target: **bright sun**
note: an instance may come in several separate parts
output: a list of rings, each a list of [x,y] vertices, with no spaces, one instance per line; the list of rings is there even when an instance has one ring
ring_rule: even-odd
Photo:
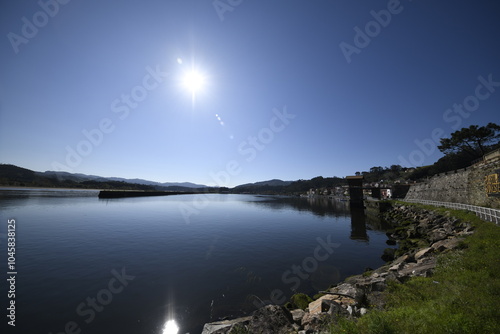
[[[181,67],[180,74],[179,82],[181,87],[187,92],[191,95],[191,100],[194,108],[197,98],[198,94],[205,94],[207,86],[209,86],[208,78],[205,72],[200,70],[200,68],[192,61],[190,65],[186,64],[186,62],[181,58],[177,58],[177,64]]]
[[[186,73],[185,73],[183,81],[184,86],[193,94],[194,94],[199,91],[204,87],[205,83],[205,79],[204,75],[200,72],[196,70],[192,69],[192,70]]]

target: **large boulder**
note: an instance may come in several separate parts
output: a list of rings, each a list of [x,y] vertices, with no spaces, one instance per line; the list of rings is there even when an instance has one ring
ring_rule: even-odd
[[[276,334],[288,333],[294,330],[294,321],[290,312],[284,307],[276,305],[268,305],[259,309],[254,312],[248,325],[248,330],[250,333],[269,334],[278,333]]]
[[[444,251],[453,249],[459,246],[462,239],[456,238],[457,237],[443,240],[433,243],[431,247],[435,250],[439,252],[443,252]]]
[[[369,308],[383,309],[385,307],[386,303],[386,294],[383,292],[378,291],[374,291],[367,294],[366,295],[366,303]]]
[[[305,333],[317,333],[321,330],[324,329],[325,324],[331,321],[332,321],[332,316],[326,313],[314,314],[306,313],[306,314],[302,320],[302,325],[305,331]]]
[[[317,314],[321,313],[326,312],[330,309],[331,305],[334,301],[335,300],[339,298],[339,296],[335,295],[327,294],[314,301],[310,303],[308,307],[310,315],[311,314]]]
[[[416,276],[429,277],[432,275],[434,270],[436,266],[437,261],[436,257],[426,257],[419,259],[417,263],[410,263],[406,264],[404,268],[397,273],[400,278],[407,278]]]
[[[250,321],[252,317],[242,317],[244,318],[239,318],[231,320],[227,320],[209,323],[205,324],[203,328],[202,334],[221,334],[230,333],[231,329],[239,327],[245,327]]]
[[[446,233],[445,229],[441,228],[438,228],[431,231],[428,236],[428,240],[432,243],[442,240],[447,238],[448,234]]]
[[[386,262],[394,260],[396,252],[396,249],[394,248],[386,248],[384,251],[382,257],[381,255],[382,260],[386,261]]]
[[[417,261],[422,258],[427,256],[433,253],[434,249],[431,247],[427,247],[429,248],[420,249],[422,250],[417,251],[414,257]]]
[[[352,298],[355,302],[356,303],[361,303],[364,296],[364,292],[360,289],[354,285],[349,283],[342,283],[333,288],[329,290],[332,293],[338,293],[340,297],[341,296],[348,297]]]
[[[300,309],[294,309],[296,310],[291,310],[290,312],[295,323],[299,324],[300,326],[302,319],[306,313],[304,310]]]

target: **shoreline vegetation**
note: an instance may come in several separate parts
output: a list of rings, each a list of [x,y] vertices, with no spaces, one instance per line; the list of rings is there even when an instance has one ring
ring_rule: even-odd
[[[493,223],[483,221],[471,212],[395,201],[394,208],[383,215],[395,226],[392,236],[398,240],[399,246],[394,264],[406,256],[413,257],[419,263],[435,261],[435,267],[423,275],[415,275],[402,282],[389,281],[384,294],[385,302],[384,307],[376,307],[370,312],[355,321],[344,319],[330,325],[328,333],[500,333],[500,312],[497,305],[500,295],[500,228]],[[434,243],[429,247],[430,242]]]
[[[388,244],[398,243],[398,249],[388,248],[383,255],[386,265],[359,275],[349,277],[342,282],[312,297],[302,294],[296,294],[284,305],[266,305],[247,317],[205,324],[203,334],[242,333],[346,333],[350,334],[423,333],[500,333],[500,310],[497,303],[500,298],[500,227],[480,219],[471,212],[388,200],[385,211],[380,214],[381,218],[391,224],[392,229],[387,232]]]

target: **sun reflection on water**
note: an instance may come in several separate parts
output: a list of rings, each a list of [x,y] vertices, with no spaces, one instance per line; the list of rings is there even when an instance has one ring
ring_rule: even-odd
[[[169,320],[165,323],[162,334],[177,334],[179,330],[179,328],[175,320]]]

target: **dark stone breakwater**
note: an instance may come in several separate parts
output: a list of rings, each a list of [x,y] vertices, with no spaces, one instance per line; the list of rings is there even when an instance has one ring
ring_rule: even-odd
[[[196,194],[196,192],[185,192],[163,191],[128,191],[114,190],[116,191],[110,190],[103,190],[99,192],[98,198],[116,198],[135,197],[158,196],[178,195],[187,194]]]
[[[330,323],[334,322],[341,317],[351,319],[363,316],[371,309],[383,309],[386,303],[385,291],[389,282],[404,283],[409,279],[416,276],[428,277],[432,275],[437,263],[437,255],[459,247],[464,237],[474,233],[471,223],[458,219],[448,214],[441,214],[415,206],[398,204],[393,204],[380,216],[386,221],[392,225],[393,229],[387,233],[389,244],[394,242],[399,245],[398,250],[391,252],[384,252],[383,256],[387,264],[375,270],[347,278],[345,281],[325,291],[321,291],[322,295],[311,303],[304,309],[297,308],[293,309],[278,305],[267,305],[255,311],[252,315],[247,317],[210,323],[204,326],[203,334],[243,333],[297,333],[301,334],[312,333],[320,333]]]

